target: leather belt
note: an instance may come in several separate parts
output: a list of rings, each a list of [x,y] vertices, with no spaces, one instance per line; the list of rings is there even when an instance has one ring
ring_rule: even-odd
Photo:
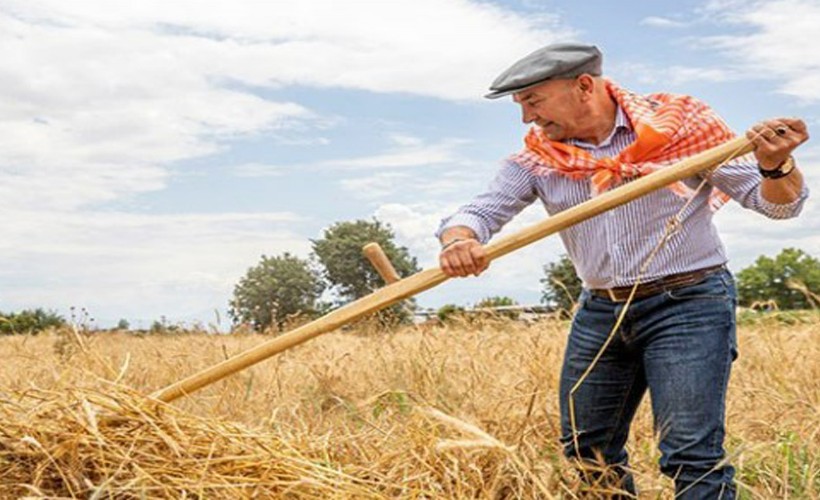
[[[711,275],[725,268],[725,265],[718,265],[687,272],[669,275],[653,281],[639,284],[633,298],[637,299],[657,294],[662,292],[696,284],[702,281]],[[630,296],[633,286],[629,285],[627,286],[617,287],[606,289],[590,289],[589,292],[596,296],[608,299],[613,302],[625,302]]]

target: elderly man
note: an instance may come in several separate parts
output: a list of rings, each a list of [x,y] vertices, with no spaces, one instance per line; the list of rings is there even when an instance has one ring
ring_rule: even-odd
[[[723,447],[725,398],[731,363],[736,356],[735,321],[736,294],[725,251],[712,220],[714,210],[729,198],[771,219],[796,217],[809,193],[790,153],[809,138],[805,124],[797,119],[779,118],[760,123],[746,133],[755,145],[754,159],[733,161],[719,169],[655,192],[560,232],[564,244],[584,284],[568,340],[560,383],[562,442],[567,456],[585,462],[604,461],[617,480],[611,484],[625,497],[636,495],[624,449],[631,421],[646,390],[650,392],[654,422],[660,441],[661,471],[674,479],[677,496],[689,499],[734,498],[733,468],[727,463]],[[602,55],[594,45],[558,44],[540,49],[514,64],[494,81],[488,99],[509,95],[521,107],[523,123],[534,124],[524,139],[525,149],[506,160],[487,191],[443,221],[437,233],[442,245],[439,264],[448,276],[478,275],[489,265],[482,246],[511,218],[538,198],[551,215],[588,200],[598,194],[730,139],[733,133],[708,106],[692,97],[668,94],[637,95],[600,76]],[[635,297],[610,344],[570,398],[570,393],[602,349],[636,281]],[[680,227],[655,254],[644,273],[641,268],[665,233],[668,221],[680,213]]]

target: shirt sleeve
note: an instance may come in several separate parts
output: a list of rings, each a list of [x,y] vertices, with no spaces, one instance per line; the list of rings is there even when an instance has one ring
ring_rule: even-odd
[[[805,182],[796,200],[786,204],[771,203],[762,196],[761,187],[763,179],[759,172],[757,163],[753,158],[743,157],[730,161],[725,165],[708,175],[709,182],[746,208],[762,214],[772,219],[786,219],[796,217],[800,212],[810,192]]]
[[[456,213],[442,220],[438,230],[435,234],[437,238],[448,228],[458,226],[466,226],[473,230],[482,244],[486,244],[494,234],[498,232],[507,222],[538,198],[535,186],[535,177],[530,171],[511,161],[505,161],[503,166],[485,192],[477,196],[469,203],[459,208]]]

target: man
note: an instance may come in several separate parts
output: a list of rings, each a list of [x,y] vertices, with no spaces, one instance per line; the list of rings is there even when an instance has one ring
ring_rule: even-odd
[[[655,427],[660,439],[661,471],[674,479],[678,499],[734,498],[733,468],[726,463],[723,446],[725,397],[731,362],[736,358],[734,282],[725,267],[726,254],[712,221],[713,211],[729,198],[772,219],[796,217],[809,193],[790,153],[809,138],[803,121],[781,118],[757,124],[746,133],[755,146],[754,159],[736,160],[716,170],[652,193],[560,232],[562,239],[584,285],[567,344],[560,385],[562,440],[566,456],[586,462],[604,461],[617,476],[615,485],[626,498],[636,495],[624,447],[633,415],[646,390],[650,392]],[[733,133],[707,105],[691,97],[667,94],[637,95],[600,76],[602,55],[595,46],[576,44],[549,45],[519,60],[493,82],[488,99],[509,95],[521,107],[523,122],[532,125],[522,151],[508,158],[487,191],[443,221],[437,235],[441,242],[440,266],[448,276],[478,275],[489,265],[482,245],[518,212],[539,198],[551,215],[624,183],[730,139]],[[583,376],[608,338],[635,282],[641,280],[621,325],[588,376]],[[668,222],[680,212],[680,226],[654,256],[643,274],[640,269],[666,232]]]

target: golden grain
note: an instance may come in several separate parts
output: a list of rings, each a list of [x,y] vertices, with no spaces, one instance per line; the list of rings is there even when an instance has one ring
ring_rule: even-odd
[[[353,331],[328,334],[220,382],[170,406],[148,401],[143,395],[266,340],[259,336],[90,334],[77,341],[72,331],[0,338],[0,484],[0,497],[161,498],[570,498],[583,496],[582,486],[558,447],[557,383],[567,323],[551,320],[531,325],[491,318],[478,324],[406,328],[390,333]],[[813,314],[785,320],[777,314],[743,324],[739,332],[741,356],[735,364],[729,398],[729,449],[742,491],[751,498],[820,498],[820,316]],[[671,482],[657,473],[657,444],[646,404],[638,412],[629,445],[637,481],[646,498],[673,498]]]

